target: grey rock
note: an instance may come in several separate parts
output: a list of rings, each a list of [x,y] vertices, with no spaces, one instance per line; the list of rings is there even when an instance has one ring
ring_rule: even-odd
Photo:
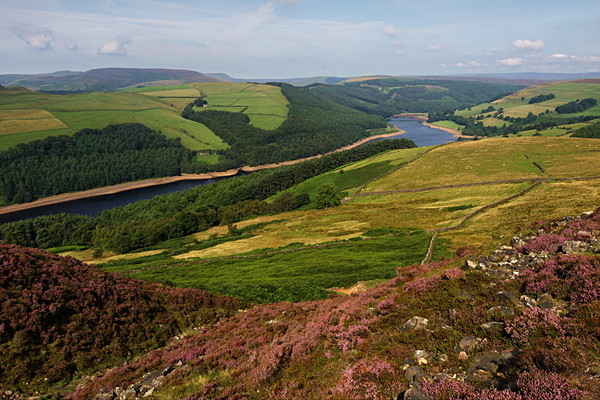
[[[512,307],[504,306],[497,306],[490,308],[488,311],[492,313],[497,313],[502,314],[507,316],[514,315],[515,313],[514,309]]]
[[[401,328],[401,331],[406,332],[417,330],[425,329],[426,328],[428,323],[428,319],[417,316],[415,316],[404,323]]]
[[[513,305],[518,307],[522,307],[523,305],[514,293],[510,291],[504,291],[498,292],[497,295],[504,300],[508,301],[513,304]]]
[[[111,392],[101,392],[97,394],[94,398],[94,400],[114,400],[116,397],[116,395],[114,391],[109,391]]]
[[[590,243],[585,242],[581,241],[565,241],[562,246],[562,251],[567,254],[579,253],[583,253],[587,252],[590,247]]]
[[[459,343],[459,349],[463,351],[468,352],[474,349],[478,346],[481,341],[481,339],[477,337],[473,336],[466,336],[461,339]]]
[[[555,302],[553,298],[550,294],[546,293],[545,293],[538,297],[537,303],[538,307],[542,308],[543,309],[552,309],[556,306]]]
[[[478,262],[471,260],[467,260],[465,264],[465,269],[477,269],[478,265]]]
[[[525,295],[522,295],[520,298],[521,302],[526,306],[529,308],[531,308],[537,306],[537,302],[536,300]]]
[[[521,248],[526,245],[526,242],[520,237],[519,237],[516,236],[511,239],[511,244],[513,248]]]
[[[417,387],[413,386],[404,392],[403,394],[401,393],[402,397],[398,396],[396,400],[432,400],[431,397]]]
[[[492,322],[485,323],[480,325],[482,329],[489,330],[500,331],[504,329],[506,325],[505,323],[501,322],[492,321]]]
[[[420,383],[426,380],[430,379],[430,376],[421,368],[417,366],[413,366],[408,368],[405,372],[405,377],[409,382],[413,382]]]

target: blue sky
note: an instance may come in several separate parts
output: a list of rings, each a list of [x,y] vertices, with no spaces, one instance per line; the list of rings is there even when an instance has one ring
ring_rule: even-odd
[[[238,78],[279,78],[326,75],[345,76],[383,74],[398,75],[451,74],[494,72],[581,72],[600,71],[600,1],[584,0],[240,0],[0,0],[0,73],[36,73],[63,70],[83,70],[106,67],[152,67],[190,69],[202,72],[224,72]]]

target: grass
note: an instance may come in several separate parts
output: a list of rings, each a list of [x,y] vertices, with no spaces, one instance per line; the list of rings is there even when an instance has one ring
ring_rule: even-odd
[[[26,91],[1,91],[0,93],[0,115],[10,119],[0,120],[0,132],[9,133],[3,135],[0,141],[0,150],[9,148],[18,144],[40,139],[50,136],[71,135],[84,128],[102,128],[112,123],[137,122],[159,131],[169,138],[180,138],[183,145],[192,150],[223,149],[229,146],[204,125],[189,121],[181,118],[177,109],[161,99],[130,92],[99,92],[64,95],[55,95]],[[17,122],[16,117],[25,118]],[[50,118],[39,119],[43,115]],[[9,122],[13,128],[9,130]]]
[[[209,106],[198,110],[211,109],[234,112],[242,112],[250,117],[250,123],[258,128],[270,130],[278,128],[286,119],[289,111],[288,106],[289,102],[281,92],[280,88],[273,86],[244,83],[198,83],[192,85],[204,93]]]
[[[360,185],[387,172],[393,168],[405,162],[412,160],[430,148],[427,147],[420,147],[418,148],[393,150],[350,165],[343,166],[329,172],[307,180],[270,198],[271,202],[283,194],[291,192],[299,194],[304,193],[308,194],[311,198],[315,195],[319,187],[326,183],[333,183],[338,189],[341,195],[345,196],[352,193],[357,190]]]
[[[289,103],[278,87],[263,85],[239,83],[216,82],[214,83],[200,83],[162,87],[148,87],[128,89],[120,92],[99,92],[59,95],[41,93],[20,89],[4,89],[0,91],[0,150],[50,136],[71,135],[84,128],[102,128],[109,124],[128,122],[137,122],[159,131],[169,138],[179,138],[184,146],[195,151],[224,149],[230,147],[204,125],[184,119],[179,115],[185,106],[201,96],[206,96],[210,107],[235,112],[243,112],[249,116],[251,124],[264,129],[274,129],[280,126],[287,117]]]
[[[530,182],[489,184],[404,193],[370,194],[374,192],[518,178],[557,177],[600,177],[600,165],[596,162],[600,146],[600,142],[593,139],[520,137],[511,139],[500,138],[468,142],[459,142],[437,147],[397,170],[368,184],[367,196],[357,196],[337,207],[321,210],[298,210],[281,214],[251,218],[236,224],[241,236],[230,236],[227,227],[221,226],[144,250],[156,252],[131,255],[131,259],[114,259],[104,267],[115,272],[133,271],[134,277],[181,286],[195,287],[261,301],[295,300],[326,296],[330,288],[348,287],[360,281],[388,278],[395,266],[421,261],[429,241],[427,230],[457,226],[475,211],[521,192],[531,186]],[[468,220],[462,228],[439,234],[441,247],[435,246],[437,258],[460,246],[472,246],[479,250],[488,250],[499,244],[508,244],[511,235],[538,220],[547,220],[595,209],[600,197],[600,180],[562,182],[550,181],[506,203],[487,209]],[[352,193],[356,187],[384,171],[415,158],[424,148],[391,151],[341,168],[298,185],[294,190],[312,195],[323,182],[336,182],[342,191]],[[391,235],[363,240],[371,230],[392,227]],[[534,166],[535,161],[545,172]]]
[[[432,123],[432,125],[434,125],[447,128],[458,130],[462,130],[463,126],[452,121],[447,120],[445,121],[437,121]]]
[[[455,143],[440,147],[426,154],[416,163],[411,163],[396,173],[385,177],[369,185],[366,191],[383,191],[412,189],[446,185],[471,183],[485,181],[513,179],[538,178],[547,176],[532,163],[531,155],[540,153],[544,155],[542,165],[551,176],[572,176],[576,173],[586,176],[600,176],[600,165],[592,160],[598,155],[588,151],[600,151],[600,142],[589,139],[559,138],[512,138],[508,139],[500,137],[471,142]],[[566,157],[575,157],[567,162]]]
[[[134,271],[131,276],[142,279],[185,287],[193,287],[217,293],[234,295],[251,301],[266,302],[286,300],[293,301],[321,298],[329,295],[328,288],[349,286],[361,280],[388,279],[395,275],[395,268],[400,265],[410,265],[420,262],[427,250],[430,235],[420,230],[403,230],[389,229],[382,236],[357,238],[353,240],[326,243],[320,247],[310,248],[296,248],[293,252],[277,251],[272,254],[257,254],[243,258],[223,258],[199,263],[189,262],[162,268],[152,268]],[[441,249],[436,256],[446,253]]]
[[[500,108],[504,108],[504,115],[515,117],[526,117],[529,112],[537,115],[547,110],[554,111],[555,107],[575,100],[587,98],[594,98],[600,102],[600,83],[588,83],[558,82],[560,83],[543,84],[530,87],[514,93],[491,103],[486,103],[475,106],[467,110],[463,110],[456,112],[457,115],[468,116],[476,116],[491,105],[497,110]],[[529,99],[540,94],[551,94],[555,94],[555,98],[544,102],[532,104],[528,104]],[[569,115],[577,116],[582,115],[600,115],[600,104],[583,112]],[[557,114],[550,114],[556,116],[561,116]]]

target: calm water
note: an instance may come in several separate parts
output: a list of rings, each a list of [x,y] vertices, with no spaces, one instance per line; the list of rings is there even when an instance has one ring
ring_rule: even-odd
[[[0,216],[0,223],[13,221],[45,215],[61,213],[75,213],[93,216],[104,210],[151,198],[158,195],[170,193],[187,189],[201,185],[209,184],[225,178],[218,179],[182,181],[163,185],[132,190],[114,194],[66,202],[58,204],[45,206],[13,213]],[[454,136],[442,130],[425,126],[420,121],[408,118],[394,118],[388,122],[407,132],[392,138],[404,138],[413,140],[419,146],[437,145],[457,140]]]
[[[421,147],[425,146],[438,145],[458,140],[453,135],[440,129],[433,128],[423,125],[421,121],[409,118],[402,117],[398,117],[389,120],[389,122],[400,129],[404,130],[406,133],[392,137],[395,138],[403,138],[413,140],[417,146]]]
[[[101,211],[135,202],[140,200],[149,199],[158,195],[170,193],[187,189],[215,182],[223,178],[218,179],[198,180],[183,181],[150,187],[131,190],[113,194],[72,201],[30,209],[3,215],[0,215],[0,223],[10,222],[22,219],[38,217],[38,216],[62,213],[74,213],[95,216]]]

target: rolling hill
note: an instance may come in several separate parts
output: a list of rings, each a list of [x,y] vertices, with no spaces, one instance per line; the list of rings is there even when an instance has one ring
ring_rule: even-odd
[[[112,91],[132,86],[141,85],[148,86],[181,84],[186,83],[220,81],[220,79],[208,76],[195,71],[185,70],[163,69],[121,68],[101,68],[83,72],[63,71],[50,74],[24,75],[4,75],[0,77],[6,86],[21,86],[32,90],[44,92],[77,92]]]
[[[462,130],[466,135],[477,135],[490,136],[506,134],[558,136],[572,133],[577,129],[590,125],[594,119],[600,119],[600,79],[585,79],[582,80],[545,83],[526,88],[499,99],[447,114],[430,115],[430,121],[443,126],[448,126]],[[597,104],[580,111],[559,112],[564,105],[576,103],[585,99],[591,99]],[[447,124],[453,122],[458,125]]]
[[[106,253],[100,256],[90,248],[53,249],[99,265],[80,268],[75,260],[8,246],[1,249],[13,263],[46,263],[43,276],[52,272],[52,265],[68,263],[107,280],[116,273],[115,279],[141,278],[171,286],[200,288],[270,304],[253,306],[219,322],[176,337],[157,350],[99,372],[94,379],[83,377],[65,389],[68,380],[54,384],[66,399],[113,398],[125,393],[157,399],[386,398],[426,393],[430,399],[484,399],[537,400],[546,398],[588,400],[599,394],[593,380],[597,370],[597,329],[599,272],[597,234],[600,229],[600,212],[582,213],[597,208],[600,195],[600,167],[594,161],[600,148],[598,140],[563,137],[520,137],[458,142],[436,147],[391,150],[351,164],[345,164],[287,189],[313,198],[325,184],[334,184],[344,200],[339,206],[316,210],[311,202],[296,210],[253,217],[252,213],[228,226],[222,225],[125,254]],[[214,188],[155,199],[115,211],[113,215],[130,215],[129,227],[156,214],[159,225],[166,206],[180,208],[186,198],[197,216],[210,214],[210,207],[200,207],[199,199],[219,195]],[[261,175],[252,175],[221,184],[239,190]],[[4,380],[3,388],[31,394],[29,389]],[[45,391],[44,375],[34,373],[30,380]],[[44,368],[63,365],[53,356]],[[286,194],[280,192],[267,200],[275,202]],[[0,338],[16,340],[11,331]],[[183,290],[142,284],[168,291]],[[238,195],[232,190],[224,190],[232,199]]]

